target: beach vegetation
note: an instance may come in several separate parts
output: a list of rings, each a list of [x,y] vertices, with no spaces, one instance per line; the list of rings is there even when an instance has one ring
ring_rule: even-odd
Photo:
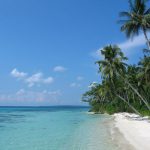
[[[117,45],[108,45],[101,49],[100,52],[103,59],[96,61],[101,79],[101,83],[93,83],[89,86],[89,90],[83,94],[82,101],[87,102],[91,105],[91,111],[99,113],[107,113],[111,114],[119,112],[133,112],[140,115],[150,115],[150,42],[147,34],[150,28],[150,8],[147,8],[147,0],[129,0],[129,4],[130,8],[129,12],[127,11],[121,12],[120,15],[122,17],[126,17],[127,19],[118,21],[122,23],[121,31],[125,32],[128,38],[133,38],[136,34],[137,36],[141,30],[145,36],[147,49],[142,52],[144,57],[140,59],[138,63],[134,65],[127,64],[128,59]]]

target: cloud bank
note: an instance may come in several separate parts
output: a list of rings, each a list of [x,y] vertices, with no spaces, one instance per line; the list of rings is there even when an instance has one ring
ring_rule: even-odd
[[[15,67],[11,72],[12,73],[10,73],[12,77],[19,78],[25,78],[27,75],[27,73],[18,71]]]
[[[30,91],[22,89],[18,90],[16,93],[12,94],[11,93],[9,94],[1,94],[0,97],[0,101],[8,102],[6,101],[12,102],[10,101],[14,102],[12,101],[23,102],[36,102],[40,103],[45,102],[57,102],[60,95],[61,96],[62,94],[60,90],[52,91],[42,90],[44,91]]]
[[[37,84],[49,84],[53,83],[54,79],[53,77],[49,77],[45,78],[43,77],[43,73],[39,72],[39,73],[34,74],[24,80],[26,81],[24,82],[28,83],[28,86],[31,87]]]
[[[136,49],[137,48],[141,46],[142,46],[146,45],[146,41],[144,36],[145,35],[141,34],[140,35],[135,37],[131,40],[129,40],[119,43],[115,44],[118,45],[120,47],[125,54],[126,55],[131,55]],[[104,47],[102,47],[100,48],[94,52],[91,53],[91,56],[97,59],[97,58],[101,58],[102,57],[100,53],[100,50]],[[107,44],[103,46],[109,45]],[[109,43],[112,44],[114,43]]]
[[[11,76],[15,78],[20,79],[26,83],[27,83],[28,86],[31,87],[35,85],[48,84],[50,84],[54,82],[54,78],[50,76],[45,78],[42,72],[38,72],[30,76],[26,73],[24,72],[22,72],[18,71],[16,68],[12,70],[10,74],[11,74]]]

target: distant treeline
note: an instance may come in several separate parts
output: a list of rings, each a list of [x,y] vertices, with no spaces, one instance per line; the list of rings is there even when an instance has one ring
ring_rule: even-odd
[[[129,12],[125,11],[120,13],[120,18],[119,23],[121,23],[121,31],[125,33],[128,38],[132,38],[136,35],[143,31],[146,41],[146,47],[148,48],[143,49],[144,57],[135,65],[129,65],[125,63],[128,58],[124,56],[124,55],[120,48],[116,45],[109,45],[103,48],[100,52],[104,59],[96,62],[99,67],[99,72],[102,79],[101,83],[91,83],[89,91],[83,94],[82,100],[89,103],[91,106],[91,111],[102,113],[107,113],[112,114],[118,112],[134,112],[140,115],[150,115],[150,42],[147,34],[150,29],[150,9],[147,5],[147,0],[129,0]]]

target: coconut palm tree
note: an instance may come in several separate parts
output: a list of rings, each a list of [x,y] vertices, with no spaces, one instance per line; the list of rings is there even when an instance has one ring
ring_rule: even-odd
[[[103,78],[105,78],[105,79],[110,81],[111,82],[115,82],[116,76],[117,78],[117,73],[121,73],[121,74],[125,72],[125,68],[126,64],[122,61],[127,60],[127,59],[121,51],[121,50],[118,46],[114,45],[115,46],[110,45],[105,47],[101,50],[101,54],[104,56],[104,60],[101,60],[96,62],[99,66],[99,70],[102,74]]]
[[[104,80],[103,84],[105,88],[105,91],[107,88],[107,94],[108,92],[107,98],[112,101],[114,101],[116,98],[116,96],[120,99],[124,101],[127,104],[135,111],[134,107],[132,107],[129,103],[120,93],[123,94],[120,92],[120,88],[122,92],[124,90],[122,90],[124,86],[125,85],[120,85],[123,83],[118,80],[122,79],[120,77],[121,74],[123,76],[125,74],[126,70],[126,65],[123,61],[127,59],[121,51],[121,50],[118,46],[114,45],[115,46],[110,45],[105,47],[101,50],[101,54],[104,56],[104,60],[99,61],[95,62],[98,63],[99,66],[99,70],[102,74]],[[117,92],[118,90],[119,92],[119,93]],[[119,86],[118,84],[119,82]],[[109,95],[109,99],[108,97]]]
[[[141,72],[139,77],[147,83],[149,83],[150,85],[150,56],[146,56],[139,62],[140,68],[140,70]]]
[[[143,92],[143,94],[149,102],[150,104],[150,93],[149,95],[150,89],[150,56],[145,56],[139,63],[139,72],[137,78],[138,76],[138,84],[140,88],[141,92]]]
[[[144,58],[140,61],[139,65],[128,65],[123,62],[128,59],[124,55],[119,47],[115,45],[111,45],[104,47],[101,51],[102,56],[103,54],[104,59],[96,62],[99,66],[99,71],[102,76],[102,82],[99,84],[95,84],[89,88],[91,89],[85,93],[82,100],[89,103],[92,107],[93,111],[98,112],[102,112],[102,113],[106,112],[111,113],[127,111],[128,112],[134,112],[140,115],[143,114],[150,114],[150,58],[149,54],[150,50],[150,42],[147,33],[150,29],[150,8],[147,8],[146,3],[147,5],[147,0],[129,0],[130,8],[129,12],[121,12],[119,16],[127,18],[124,20],[119,20],[122,24],[121,31],[125,32],[127,36],[131,38],[136,35],[137,35],[142,31],[144,34],[148,48],[145,50],[146,54]]]
[[[150,42],[147,35],[147,31],[150,30],[150,8],[147,8],[146,4],[147,2],[147,0],[129,0],[130,10],[128,11],[124,11],[120,13],[120,17],[124,17],[127,19],[121,20],[118,22],[122,23],[121,30],[121,31],[125,32],[127,37],[129,38],[139,34],[140,31],[143,31],[145,38],[147,42],[148,47],[150,50]]]
[[[101,49],[101,53],[104,57],[104,60],[95,62],[98,63],[100,72],[102,72],[103,78],[104,80],[108,81],[110,87],[110,91],[111,91],[116,95],[118,96],[117,92],[115,91],[119,88],[118,87],[116,84],[118,83],[118,80],[123,80],[124,82],[123,86],[120,87],[123,89],[127,86],[141,99],[148,108],[150,111],[150,107],[146,100],[141,95],[135,87],[129,82],[128,81],[126,75],[127,77],[126,70],[126,64],[122,61],[125,61],[127,59],[121,51],[121,50],[118,46],[114,45],[115,46],[109,45],[111,46],[106,46],[102,51]],[[120,99],[121,95],[119,95],[119,97]],[[123,96],[122,99],[123,101]]]

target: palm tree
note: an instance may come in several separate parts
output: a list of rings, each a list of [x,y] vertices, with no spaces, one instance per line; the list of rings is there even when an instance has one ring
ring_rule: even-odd
[[[114,45],[115,46],[110,45],[105,47],[101,50],[101,54],[104,56],[104,60],[99,61],[95,62],[98,63],[99,66],[99,70],[102,74],[104,80],[103,83],[104,87],[108,94],[107,93],[107,98],[112,101],[116,100],[116,96],[124,102],[135,112],[139,114],[141,114],[131,105],[130,105],[129,101],[126,99],[124,97],[125,94],[121,94],[123,93],[124,85],[120,85],[122,84],[120,76],[124,74],[126,71],[126,65],[123,61],[127,59],[121,51],[121,50],[118,46]]]
[[[142,80],[145,80],[145,82],[150,84],[150,56],[146,56],[140,61],[139,66],[140,64],[140,72],[141,70],[140,76]]]
[[[150,111],[150,109],[149,104],[147,102],[141,95],[135,87],[129,82],[128,81],[126,77],[126,65],[123,61],[127,60],[127,59],[121,51],[121,50],[118,46],[114,45],[115,46],[110,45],[103,48],[103,50],[101,50],[101,54],[103,55],[105,59],[101,61],[97,61],[96,63],[98,63],[100,72],[102,72],[103,78],[104,80],[108,81],[110,87],[110,91],[112,91],[116,96],[120,98],[122,96],[117,94],[116,90],[118,89],[117,82],[118,84],[118,80],[120,80],[124,81],[124,85],[120,87],[122,89],[127,86],[131,88],[134,93],[143,101]],[[122,97],[122,99],[120,100],[126,99]],[[119,94],[120,92],[120,88],[119,89]],[[128,105],[130,104],[128,103],[127,103]]]
[[[150,104],[150,93],[149,95],[150,89],[150,56],[145,56],[139,63],[139,67],[138,80],[138,84],[141,90],[142,93],[143,91],[143,94],[149,102]]]
[[[121,75],[124,71],[125,73],[125,68],[126,64],[122,61],[127,60],[127,59],[121,51],[121,50],[117,45],[111,46],[113,45],[110,45],[105,47],[101,50],[101,54],[104,56],[104,60],[101,60],[96,62],[99,66],[99,71],[102,72],[103,79],[104,77],[105,79],[111,81],[109,82],[114,82],[117,76],[117,73],[121,73]]]
[[[106,104],[105,97],[105,91],[103,87],[103,85],[95,83],[93,84],[90,86],[89,85],[90,89],[90,90],[83,94],[82,99],[82,101],[87,102],[91,105],[92,105],[93,109],[92,107],[92,111],[104,113],[103,112],[104,109],[103,109],[105,102]]]
[[[118,21],[122,23],[121,30],[121,31],[125,32],[128,38],[139,34],[140,31],[143,31],[145,38],[147,42],[148,47],[150,50],[150,42],[147,35],[147,31],[150,30],[150,8],[147,8],[146,4],[147,2],[147,0],[129,0],[130,9],[129,12],[125,11],[124,11],[120,13],[120,17],[125,17],[126,19]]]

